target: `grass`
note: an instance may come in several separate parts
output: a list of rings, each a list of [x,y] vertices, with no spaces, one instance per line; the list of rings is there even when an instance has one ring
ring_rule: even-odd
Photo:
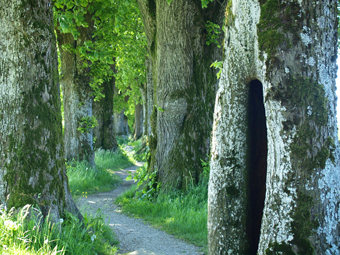
[[[29,205],[25,205],[17,214],[12,210],[8,212],[1,211],[0,220],[0,254],[21,254],[25,255],[36,254],[68,254],[72,255],[103,254],[116,254],[117,248],[111,245],[116,245],[117,242],[113,235],[111,230],[104,222],[103,218],[98,214],[93,218],[84,215],[84,224],[80,223],[76,217],[70,214],[66,215],[65,219],[61,219],[55,224],[50,221],[48,217],[43,221],[39,210]]]
[[[12,210],[8,212],[0,209],[0,254],[21,254],[25,255],[38,254],[68,254],[72,255],[103,254],[109,255],[117,253],[117,249],[114,245],[118,244],[110,227],[103,221],[103,216],[98,213],[92,217],[85,214],[83,223],[79,222],[77,218],[71,214],[66,214],[64,219],[60,219],[58,223],[52,223],[47,216],[46,220],[42,220],[41,212],[30,205],[27,205],[17,213]],[[109,191],[115,188],[121,181],[114,173],[117,170],[133,165],[134,159],[123,150],[120,147],[116,152],[100,150],[96,151],[95,158],[96,168],[90,168],[86,162],[79,162],[73,161],[66,165],[71,192],[74,197],[85,196],[92,193]]]
[[[96,151],[95,158],[96,167],[95,169],[88,166],[87,162],[72,162],[67,165],[67,174],[69,179],[69,183],[72,195],[75,197],[84,196],[95,193],[109,191],[113,189],[121,182],[120,178],[114,175],[114,171],[133,165],[134,161],[131,157],[126,154],[122,149],[119,149],[115,152],[100,149]]]
[[[198,185],[191,184],[187,191],[182,191],[174,190],[168,193],[160,193],[156,198],[148,199],[141,199],[136,191],[137,186],[134,186],[116,199],[116,203],[120,204],[123,212],[136,217],[142,218],[153,225],[162,229],[169,233],[201,247],[206,254],[207,248],[207,205],[208,179],[206,176]]]

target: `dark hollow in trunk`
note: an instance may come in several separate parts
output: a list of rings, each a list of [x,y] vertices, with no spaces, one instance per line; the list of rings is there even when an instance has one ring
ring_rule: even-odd
[[[248,165],[249,169],[248,176],[248,203],[247,226],[247,234],[249,242],[249,255],[256,255],[260,236],[261,224],[265,199],[266,187],[267,159],[267,135],[265,109],[263,102],[263,91],[262,84],[259,80],[255,80],[250,83],[248,111],[249,115],[248,119],[249,135],[248,140],[249,148]]]

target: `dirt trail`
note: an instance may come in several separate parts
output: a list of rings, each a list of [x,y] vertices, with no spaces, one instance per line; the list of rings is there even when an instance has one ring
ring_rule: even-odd
[[[172,236],[167,234],[161,230],[155,229],[145,224],[142,220],[131,218],[121,213],[121,212],[118,206],[114,204],[114,200],[123,192],[129,188],[134,182],[125,180],[129,173],[130,172],[135,173],[136,169],[143,165],[138,161],[136,165],[122,170],[114,172],[123,179],[123,183],[118,187],[110,192],[100,193],[77,199],[76,203],[82,213],[86,212],[92,215],[94,215],[99,208],[105,217],[105,218],[116,234],[120,243],[119,247],[120,249],[118,254],[144,255],[175,255],[180,254],[197,255],[204,254],[195,246],[187,243]]]

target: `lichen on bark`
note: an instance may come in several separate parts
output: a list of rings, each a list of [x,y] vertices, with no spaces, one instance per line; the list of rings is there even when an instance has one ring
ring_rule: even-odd
[[[68,181],[65,170],[60,105],[60,94],[57,59],[56,42],[54,33],[53,20],[52,2],[48,0],[35,1],[33,5],[24,1],[16,0],[9,5],[5,2],[0,3],[1,14],[0,19],[2,26],[0,36],[0,106],[1,110],[0,119],[0,155],[1,189],[0,193],[1,201],[9,207],[21,207],[27,204],[34,204],[40,207],[44,216],[50,213],[53,221],[59,220],[63,215],[65,210],[77,214],[81,218],[80,214],[74,203],[68,187]]]
[[[339,227],[338,218],[339,189],[335,184],[339,180],[339,145],[337,140],[335,83],[336,71],[337,33],[337,1],[279,1],[275,0],[257,1],[233,0],[231,8],[226,12],[235,16],[233,21],[226,27],[224,61],[220,84],[217,96],[214,117],[211,170],[209,189],[208,223],[209,235],[209,250],[211,254],[243,254],[247,246],[242,219],[246,204],[247,174],[246,164],[247,136],[246,124],[247,85],[251,81],[257,79],[263,84],[264,102],[266,115],[268,147],[267,166],[266,194],[262,220],[258,254],[339,254],[339,239],[336,234]],[[225,165],[222,159],[233,150],[242,170],[238,171]],[[240,195],[236,198],[229,195],[226,187],[236,187]],[[239,222],[237,229],[232,222]],[[284,34],[285,40],[278,40]]]

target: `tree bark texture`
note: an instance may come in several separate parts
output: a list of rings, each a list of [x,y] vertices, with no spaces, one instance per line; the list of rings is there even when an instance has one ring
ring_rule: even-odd
[[[137,140],[142,137],[143,133],[143,105],[140,103],[139,103],[135,105],[135,128],[134,139]]]
[[[210,21],[222,25],[225,1],[211,3],[206,10],[201,8],[201,1],[188,0],[180,0],[172,1],[170,5],[165,1],[160,0],[152,1],[138,0],[145,26],[149,49],[151,58],[153,87],[154,91],[154,104],[151,116],[151,135],[149,141],[151,156],[149,160],[149,171],[158,171],[158,177],[165,187],[170,186],[183,188],[192,180],[197,181],[202,170],[200,159],[205,159],[209,151],[214,102],[217,83],[216,73],[210,66],[213,61],[221,59],[221,51],[214,44],[206,45],[207,39],[206,22]]]
[[[147,136],[148,123],[147,118],[147,85],[146,83],[141,85],[140,89],[142,100],[142,132],[142,136]]]
[[[94,161],[93,140],[93,129],[86,127],[85,120],[89,120],[92,116],[93,99],[92,92],[93,92],[89,84],[91,79],[89,75],[89,69],[82,68],[82,59],[76,54],[63,49],[63,45],[69,44],[75,49],[76,47],[81,45],[87,40],[92,40],[93,23],[92,25],[91,15],[87,15],[86,19],[89,24],[89,27],[85,28],[84,27],[78,28],[80,34],[75,41],[72,34],[66,34],[60,33],[57,29],[57,36],[60,53],[61,63],[61,77],[60,82],[62,87],[64,103],[64,127],[65,149],[65,155],[68,160],[85,160],[90,163],[91,167],[95,165]],[[78,128],[83,128],[86,130],[82,133]]]
[[[229,2],[226,12],[226,29],[224,41],[224,63],[215,106],[211,153],[211,168],[209,185],[208,218],[208,228],[209,254],[339,254],[339,212],[340,192],[339,188],[340,176],[339,159],[340,153],[337,133],[335,88],[337,48],[337,1],[280,1],[276,0],[258,1],[234,0]],[[252,91],[257,84],[261,88],[263,111],[262,115],[265,119],[265,126],[261,127],[257,124],[249,126],[253,115],[261,114],[249,106],[256,96]],[[262,152],[266,157],[258,173],[252,172],[257,169],[258,157]],[[266,133],[265,137],[254,146],[254,134],[260,135]],[[253,202],[254,198],[262,200],[262,208]],[[261,197],[261,192],[265,192],[265,196]]]
[[[97,118],[98,126],[93,129],[93,136],[97,138],[93,146],[96,148],[102,148],[102,149],[115,151],[117,149],[118,145],[115,137],[114,130],[113,108],[114,84],[115,78],[114,80],[114,76],[112,79],[103,83],[103,92],[105,97],[96,102],[93,103],[93,115]]]
[[[124,109],[119,112],[114,112],[114,124],[115,134],[118,136],[125,136],[129,135],[129,131],[128,127],[127,118],[124,114],[125,109]]]
[[[153,74],[152,63],[152,59],[147,57],[146,62],[146,73],[147,77],[146,82],[146,98],[145,102],[146,106],[145,119],[144,118],[145,125],[145,129],[148,137],[152,135],[151,130],[151,122],[150,120],[151,116],[154,106],[154,90],[153,77],[152,79]]]
[[[21,207],[27,204],[38,204],[44,216],[50,213],[54,222],[63,217],[64,211],[68,211],[77,214],[81,218],[80,214],[74,203],[69,190],[68,181],[65,170],[60,97],[56,43],[54,31],[52,6],[53,2],[49,0],[28,1],[14,0],[9,3],[5,1],[0,2],[0,114],[0,195],[1,203],[6,204],[8,208],[15,207]]]

